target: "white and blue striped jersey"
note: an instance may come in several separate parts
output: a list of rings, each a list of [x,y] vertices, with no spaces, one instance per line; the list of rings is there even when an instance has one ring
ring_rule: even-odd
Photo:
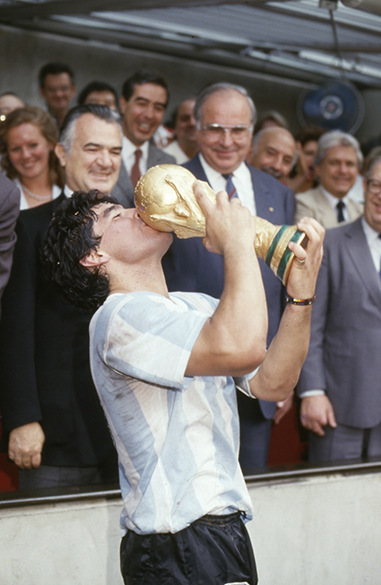
[[[124,294],[112,294],[95,314],[90,325],[90,349],[92,374],[118,452],[120,483],[124,506],[121,518],[122,535],[128,528],[140,534],[178,532],[205,514],[221,515],[241,510],[251,519],[252,513],[250,500],[238,461],[239,439],[239,423],[236,402],[236,390],[234,380],[228,377],[188,377],[184,375],[192,348],[204,324],[213,313],[218,302],[207,295],[192,293],[171,293],[169,298],[149,291]]]

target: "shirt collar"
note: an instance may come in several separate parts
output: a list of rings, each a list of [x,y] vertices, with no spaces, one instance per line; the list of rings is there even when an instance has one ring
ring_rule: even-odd
[[[65,197],[70,198],[72,195],[74,191],[73,190],[69,188],[67,184],[65,184],[63,190]]]
[[[366,220],[364,214],[361,219],[363,229],[367,240],[370,244],[373,242],[377,242],[380,234],[370,226],[368,222]]]
[[[139,148],[142,152],[142,156],[144,159],[148,159],[148,157],[149,141],[144,142],[141,146],[138,146],[134,145],[124,134],[123,138],[123,142],[122,146],[123,150],[123,154],[128,158],[134,155],[135,151]]]
[[[320,188],[323,193],[331,204],[332,208],[336,208],[337,204],[341,199],[346,206],[350,198],[349,198],[348,194],[341,198],[336,197],[330,193],[321,185],[320,184]]]
[[[205,159],[201,153],[199,153],[200,162],[207,177],[209,182],[213,182],[213,179],[218,179],[223,174],[214,169],[207,163]],[[233,171],[233,177],[236,177],[242,179],[246,178],[246,174],[247,168],[245,162],[242,162],[238,168]]]

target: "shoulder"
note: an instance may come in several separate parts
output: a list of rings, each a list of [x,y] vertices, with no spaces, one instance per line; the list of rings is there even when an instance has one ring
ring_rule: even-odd
[[[361,218],[360,218],[352,222],[344,223],[335,227],[330,228],[326,230],[324,241],[324,248],[327,249],[331,247],[337,248],[343,242],[347,241],[352,238],[359,237],[365,237],[365,235],[362,227]]]
[[[17,224],[16,230],[17,232],[22,231],[27,232],[31,237],[40,238],[45,234],[55,211],[60,203],[65,200],[65,195],[61,195],[57,199],[36,207],[21,211]]]
[[[181,165],[189,170],[193,170],[193,169],[201,167],[201,164],[197,153],[193,158],[186,162]]]
[[[296,194],[295,197],[296,201],[301,203],[312,202],[313,202],[320,198],[324,196],[322,192],[319,187],[315,187],[317,188],[307,190],[307,191],[300,193]]]
[[[170,297],[173,301],[177,299],[184,303],[186,307],[190,310],[196,310],[204,313],[211,314],[213,313],[217,306],[219,301],[213,297],[209,295],[204,293],[188,292],[180,292],[179,291],[170,293]]]
[[[149,153],[148,155],[149,159],[149,163],[151,160],[156,164],[176,164],[176,161],[174,157],[161,150],[154,146],[155,145],[150,144],[149,147]]]
[[[247,166],[251,174],[254,190],[259,188],[264,189],[273,193],[279,194],[283,196],[294,198],[294,195],[291,189],[267,173],[255,168],[248,164]]]
[[[18,209],[20,202],[20,194],[19,190],[13,181],[9,180],[5,173],[0,173],[0,206],[2,210],[5,208],[13,208]]]

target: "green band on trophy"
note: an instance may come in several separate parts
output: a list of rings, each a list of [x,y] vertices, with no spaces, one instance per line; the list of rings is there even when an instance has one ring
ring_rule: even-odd
[[[287,246],[282,257],[278,267],[277,274],[278,278],[283,281],[285,272],[288,265],[289,260],[293,253],[291,251]],[[289,241],[296,242],[300,240],[301,236],[305,235],[297,229]],[[285,228],[288,226],[282,226]]]
[[[283,225],[285,226],[281,226],[270,245],[266,258],[265,262],[270,268],[271,261],[280,239],[283,234],[287,228],[289,226]]]

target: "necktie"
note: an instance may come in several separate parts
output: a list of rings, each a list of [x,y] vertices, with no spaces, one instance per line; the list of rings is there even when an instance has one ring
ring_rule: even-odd
[[[236,191],[236,189],[232,180],[233,174],[225,174],[221,175],[225,178],[226,182],[226,187],[225,189],[228,195],[229,199],[229,200],[234,197],[238,197]]]
[[[130,178],[133,185],[135,187],[141,175],[139,164],[140,159],[143,152],[139,149],[135,149],[135,160],[133,165],[131,169]]]
[[[345,203],[341,200],[337,203],[336,207],[337,211],[337,217],[338,223],[344,222],[345,220],[343,210],[345,207]]]

